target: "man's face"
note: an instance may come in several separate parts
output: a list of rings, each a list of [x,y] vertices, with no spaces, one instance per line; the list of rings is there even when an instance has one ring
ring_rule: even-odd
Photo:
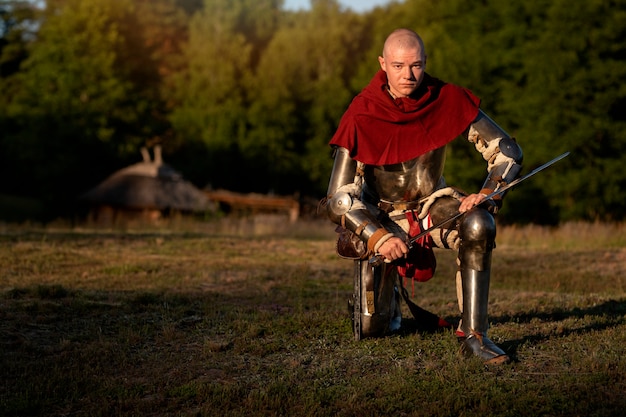
[[[384,57],[378,58],[382,69],[386,72],[390,91],[396,98],[401,97],[407,97],[415,91],[421,83],[424,76],[426,57],[421,47],[405,47],[400,46],[388,48],[384,53]]]

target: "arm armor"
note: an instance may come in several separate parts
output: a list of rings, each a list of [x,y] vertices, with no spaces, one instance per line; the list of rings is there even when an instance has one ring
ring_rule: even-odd
[[[392,236],[360,200],[363,180],[363,172],[359,167],[359,163],[351,158],[347,149],[339,147],[335,149],[334,163],[327,194],[327,213],[330,220],[355,233],[359,238],[365,242],[370,250],[375,252],[383,242]]]
[[[481,110],[476,119],[471,125],[468,132],[468,140],[474,143],[476,148],[488,163],[488,175],[482,187],[481,193],[488,194],[507,184],[519,176],[522,167],[523,155],[522,151],[516,141]],[[499,200],[503,197],[501,194],[493,199]],[[496,203],[500,205],[500,201]]]

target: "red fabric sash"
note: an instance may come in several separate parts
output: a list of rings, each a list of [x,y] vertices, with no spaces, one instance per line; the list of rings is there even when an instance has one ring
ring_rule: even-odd
[[[352,158],[369,165],[385,165],[404,162],[445,145],[460,135],[478,115],[480,99],[464,88],[443,82],[426,74],[419,88],[411,97],[394,99],[388,94],[386,73],[380,70],[362,92],[355,97],[342,118],[338,128],[330,143],[348,149]]]
[[[400,276],[406,278],[410,278],[416,281],[423,282],[427,281],[433,277],[436,269],[436,258],[433,251],[434,243],[430,233],[414,242],[405,259],[396,261],[397,269]],[[414,237],[426,229],[422,223],[417,217],[416,212],[409,211],[404,214],[409,223],[409,237]],[[428,227],[432,225],[428,215]]]

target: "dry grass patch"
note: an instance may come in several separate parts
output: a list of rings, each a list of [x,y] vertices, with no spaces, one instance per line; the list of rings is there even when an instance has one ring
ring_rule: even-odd
[[[352,339],[346,305],[351,292],[351,263],[335,257],[333,226],[315,224],[309,233],[300,223],[292,235],[286,232],[245,237],[236,228],[227,233],[204,229],[109,232],[61,230],[12,231],[0,237],[0,415],[15,416],[193,415],[237,416],[260,415],[337,416],[566,415],[605,416],[620,415],[626,405],[626,300],[621,273],[626,245],[612,232],[624,230],[622,225],[566,226],[561,229],[501,228],[494,260],[491,311],[491,336],[517,360],[501,368],[484,368],[479,361],[460,358],[453,333],[423,334],[409,331],[393,336],[356,342]],[[454,289],[454,253],[438,251],[439,267],[432,281],[415,285],[415,300],[422,306],[452,320],[459,318]]]

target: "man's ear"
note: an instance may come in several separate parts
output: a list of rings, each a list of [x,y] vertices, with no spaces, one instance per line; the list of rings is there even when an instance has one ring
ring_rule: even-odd
[[[384,58],[381,56],[379,56],[378,59],[380,65],[382,70],[385,70],[384,62]]]

